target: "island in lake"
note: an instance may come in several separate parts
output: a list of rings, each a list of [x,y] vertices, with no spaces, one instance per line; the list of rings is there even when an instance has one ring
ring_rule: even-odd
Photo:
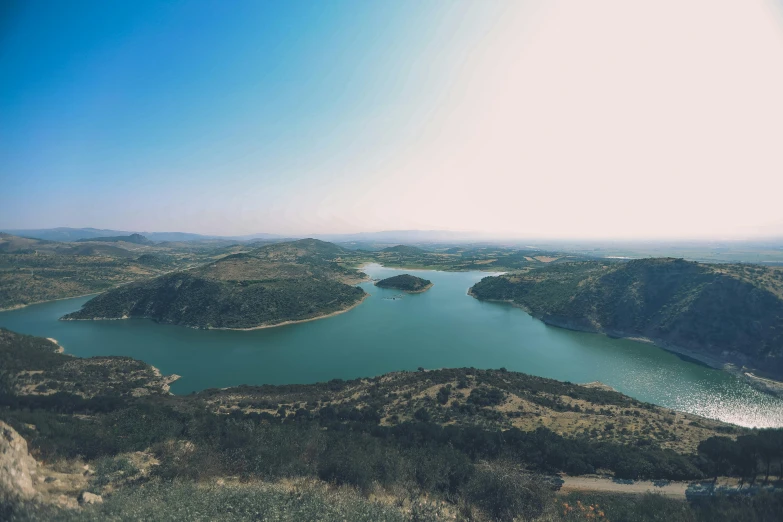
[[[433,286],[432,281],[407,274],[400,275],[394,276],[376,282],[375,285],[381,288],[395,289],[411,293],[419,293],[424,292]]]

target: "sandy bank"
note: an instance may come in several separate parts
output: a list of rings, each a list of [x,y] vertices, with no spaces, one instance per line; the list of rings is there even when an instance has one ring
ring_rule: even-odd
[[[48,340],[57,346],[57,348],[56,352],[59,353],[64,353],[64,347],[61,346],[56,339],[52,338],[47,338],[47,340]]]
[[[224,330],[249,331],[295,324],[313,321],[338,315],[347,312],[361,304],[370,294],[366,292],[360,300],[348,307],[331,313],[317,316],[310,318],[299,320],[286,321],[272,324],[265,324],[253,327],[243,328],[205,328],[211,330]]]
[[[313,321],[338,315],[349,311],[362,303],[371,294],[365,293],[360,300],[348,307],[330,313],[299,320],[294,320],[268,324],[263,324],[256,326],[244,328],[212,327],[203,328],[189,325],[178,325],[174,323],[160,323],[163,324],[172,324],[200,330],[220,330],[243,331],[249,331],[270,328]],[[118,318],[97,317],[91,318],[60,318],[61,321],[103,321],[124,320],[132,318],[125,315]],[[154,318],[146,317],[132,317],[135,319],[149,319],[154,321]]]

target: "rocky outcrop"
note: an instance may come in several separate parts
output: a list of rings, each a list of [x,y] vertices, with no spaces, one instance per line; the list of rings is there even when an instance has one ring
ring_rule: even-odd
[[[32,482],[37,470],[37,462],[29,454],[26,440],[19,435],[12,427],[0,420],[0,492],[9,497],[13,498],[30,499],[37,493]]]
[[[77,461],[68,463],[72,469],[67,472],[54,470],[37,461],[29,454],[26,440],[12,427],[0,420],[0,508],[4,502],[32,502],[38,504],[52,504],[62,508],[75,509],[79,507],[79,503],[83,504],[101,502],[101,497],[85,491],[80,497],[78,491],[84,491],[88,484],[88,475],[81,473],[81,468],[77,468]]]
[[[85,490],[80,496],[79,503],[83,505],[86,504],[95,504],[102,503],[103,499],[101,495],[94,494]]]

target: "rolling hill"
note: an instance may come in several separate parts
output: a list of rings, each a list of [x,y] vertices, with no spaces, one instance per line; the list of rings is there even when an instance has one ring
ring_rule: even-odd
[[[381,252],[386,253],[395,253],[403,255],[419,255],[424,254],[427,252],[419,247],[404,245],[395,245],[397,246],[388,247],[381,250]]]
[[[60,245],[56,242],[31,238],[17,236],[0,232],[0,253],[34,253],[38,251],[52,251]]]
[[[375,285],[381,288],[387,288],[400,290],[411,293],[419,293],[428,290],[432,285],[431,281],[407,274],[403,274],[401,275],[393,276],[376,282]]]
[[[77,242],[123,242],[144,245],[150,245],[154,242],[140,234],[134,233],[135,234],[116,236],[101,237],[87,238],[78,239]]]
[[[120,284],[160,274],[163,269],[134,261],[139,254],[121,247],[124,243],[67,243],[18,237],[0,233],[0,309],[17,307],[48,300],[72,297],[99,292]]]
[[[769,376],[783,378],[783,269],[747,265],[710,265],[669,258],[636,260],[623,263],[600,262],[562,263],[522,273],[485,278],[471,288],[470,294],[479,299],[509,301],[521,306],[548,324],[582,331],[599,332],[622,337],[644,337],[663,347],[695,357],[716,366],[726,363],[748,367]]]
[[[231,254],[217,261],[189,270],[170,273],[150,280],[129,284],[107,292],[86,303],[82,309],[62,318],[68,320],[101,319],[136,317],[149,318],[159,322],[199,328],[254,328],[312,319],[347,310],[361,301],[366,295],[362,289],[352,285],[362,280],[364,275],[339,265],[338,261],[345,250],[330,243],[309,239],[268,245],[250,252]]]
[[[86,238],[92,238],[106,236],[123,235],[128,233],[113,230],[89,228],[80,228],[59,227],[47,229],[11,229],[2,231],[13,235],[30,238],[53,241],[68,242]]]

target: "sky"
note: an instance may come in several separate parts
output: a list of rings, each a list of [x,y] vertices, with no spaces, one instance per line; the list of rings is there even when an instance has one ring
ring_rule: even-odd
[[[0,227],[10,229],[67,226],[234,235],[264,232],[297,235],[410,229],[466,231],[521,238],[745,238],[783,235],[783,4],[780,0],[538,1],[328,1],[55,2],[31,0],[0,8]]]

